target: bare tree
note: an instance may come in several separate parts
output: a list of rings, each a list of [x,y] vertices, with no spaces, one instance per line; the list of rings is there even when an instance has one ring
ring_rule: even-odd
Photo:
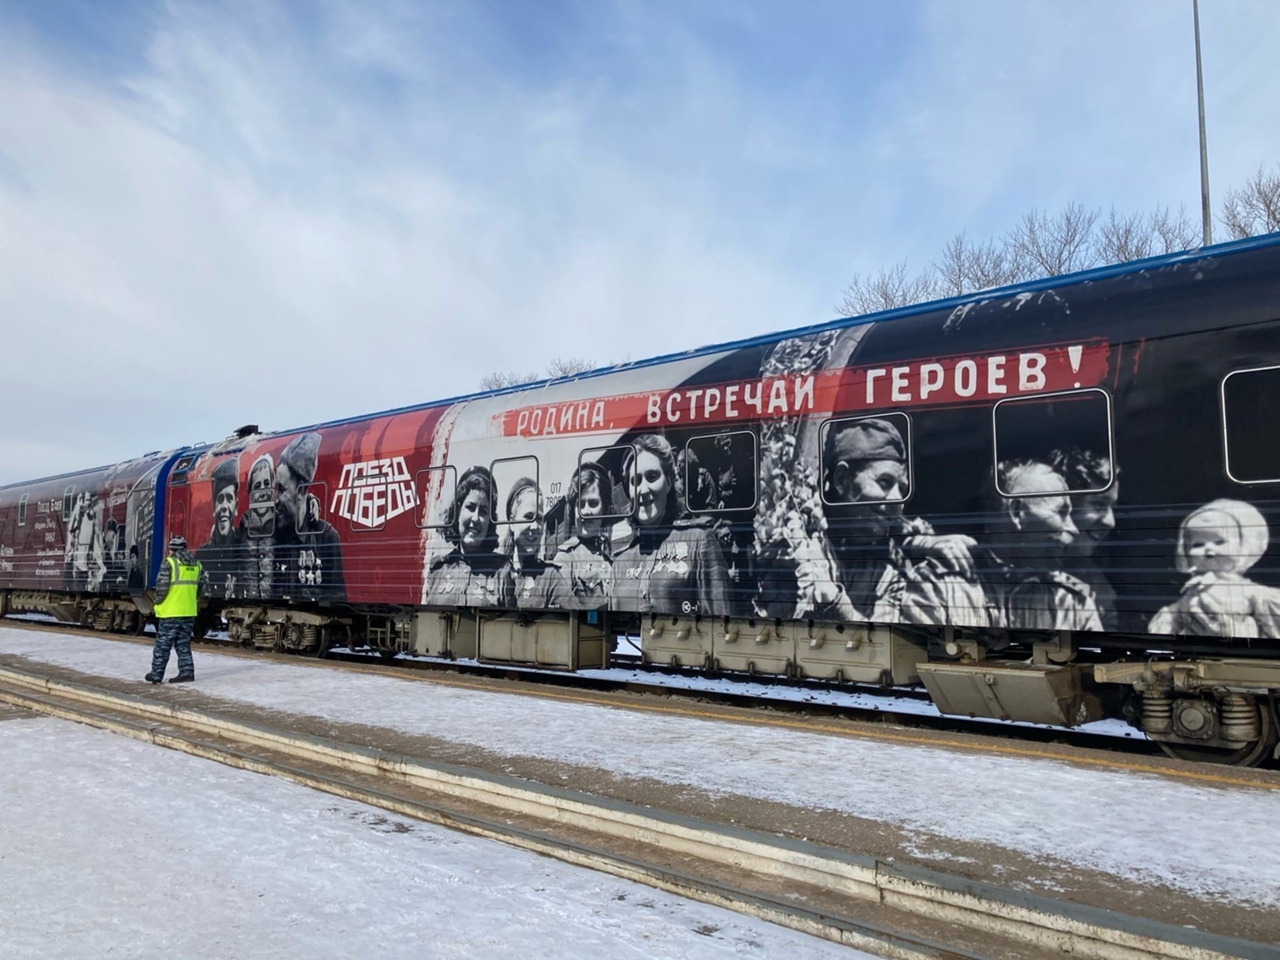
[[[1220,221],[1227,229],[1234,240],[1280,230],[1280,163],[1274,172],[1268,173],[1261,166],[1256,174],[1241,188],[1229,190],[1225,197]]]
[[[1007,246],[997,246],[992,239],[981,245],[973,244],[963,232],[954,237],[944,249],[941,258],[932,264],[939,294],[946,296],[957,296],[976,291],[1011,284],[1023,279],[1024,271]]]
[[[483,376],[480,382],[481,388],[485,390],[496,390],[538,380],[540,376],[535,372],[522,374],[514,371],[496,371]]]
[[[1173,212],[1165,205],[1147,213],[1120,214],[1113,206],[1105,220],[1100,220],[1099,213],[1074,202],[1055,215],[1033,208],[1002,238],[974,244],[963,232],[955,236],[925,273],[909,276],[905,261],[872,275],[854,274],[836,310],[847,316],[870,313],[946,296],[960,296],[980,290],[1079,271],[1103,263],[1120,263],[1197,248],[1200,242],[1200,223],[1191,221],[1184,206]],[[1227,191],[1220,219],[1235,239],[1280,230],[1280,163],[1272,174],[1262,168],[1243,188]]]
[[[485,390],[496,390],[536,381],[544,377],[536,372],[520,373],[513,371],[497,371],[485,375],[480,382],[481,388]],[[594,360],[581,357],[564,357],[553,359],[548,365],[545,376],[552,379],[570,376],[595,369],[596,365]]]
[[[1194,248],[1201,241],[1198,230],[1188,217],[1184,206],[1175,215],[1166,207],[1159,207],[1147,214],[1136,212],[1123,216],[1113,208],[1098,229],[1095,241],[1095,251],[1100,263],[1121,263]]]
[[[1030,271],[1039,277],[1056,276],[1089,268],[1098,262],[1091,242],[1093,228],[1098,216],[1098,210],[1090,210],[1071,202],[1062,211],[1052,215],[1034,208],[1023,216],[1022,220],[1006,238],[1006,245],[1015,258],[1025,262]]]
[[[552,378],[566,377],[593,370],[596,366],[595,361],[591,359],[580,357],[555,358],[548,364],[547,375]]]
[[[908,274],[905,260],[891,268],[882,268],[878,274],[868,277],[856,273],[843,293],[843,300],[834,308],[843,315],[850,316],[882,311],[933,299],[939,294],[932,270],[912,276]]]
[[[1154,247],[1152,233],[1146,229],[1146,218],[1139,211],[1128,215],[1120,215],[1113,206],[1107,219],[1101,224],[1097,241],[1097,249],[1101,260],[1106,263],[1121,263],[1145,258],[1152,255]]]
[[[1158,255],[1193,249],[1201,244],[1201,224],[1191,221],[1184,206],[1180,207],[1176,215],[1171,214],[1167,206],[1158,208],[1151,214],[1150,227],[1158,240],[1154,254]]]

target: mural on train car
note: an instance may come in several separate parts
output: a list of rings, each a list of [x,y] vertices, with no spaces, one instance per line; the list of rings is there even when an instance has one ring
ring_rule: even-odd
[[[223,599],[266,599],[277,597],[318,601],[342,601],[347,595],[341,536],[327,518],[323,484],[316,483],[321,434],[312,430],[289,439],[277,450],[257,450],[247,471],[244,511],[239,510],[241,457],[237,454],[219,460],[208,475],[210,526],[191,541],[203,567],[205,593]],[[188,481],[187,487],[206,489],[197,474]],[[205,512],[199,501],[191,506],[193,520]]]
[[[190,479],[191,541],[205,567],[208,594],[222,598],[468,606],[526,610],[587,609],[829,621],[863,621],[977,628],[995,642],[1012,630],[1151,632],[1214,637],[1280,637],[1280,592],[1272,585],[1267,507],[1228,497],[1237,474],[1254,483],[1271,468],[1250,458],[1270,420],[1257,420],[1275,389],[1260,390],[1238,422],[1262,424],[1236,444],[1230,481],[1197,462],[1171,497],[1144,463],[1120,464],[1142,427],[1117,424],[1113,406],[1138,379],[1149,346],[1107,336],[1107,315],[1085,323],[1058,294],[1047,291],[911,318],[913,324],[859,324],[653,365],[256,441],[235,454],[204,460]],[[1138,507],[1156,501],[1167,514],[1116,535],[1127,489]],[[1163,386],[1147,381],[1145,399],[1165,396]],[[1025,310],[1028,320],[1012,331],[1008,315]],[[1128,430],[1129,447],[1116,448],[1119,430]]]
[[[184,502],[189,529],[183,530],[204,568],[204,594],[224,600],[285,599],[320,602],[415,603],[421,591],[419,540],[422,497],[415,474],[430,454],[430,436],[442,411],[435,409],[356,421],[343,427],[262,438],[223,454],[217,449],[197,462],[179,490],[170,489],[172,522],[173,503]]]
[[[510,406],[490,412],[491,402],[474,401],[446,424],[455,454],[440,471],[449,493],[429,523],[421,602],[538,610],[608,607],[617,611],[978,627],[997,642],[1006,630],[1136,630],[1199,636],[1280,638],[1280,591],[1245,576],[1270,543],[1263,513],[1240,501],[1219,501],[1193,512],[1177,541],[1177,566],[1186,576],[1181,599],[1146,610],[1138,624],[1121,624],[1115,587],[1096,555],[1114,531],[1124,478],[1115,467],[1112,399],[1121,347],[1095,340],[882,364],[858,364],[858,346],[867,328],[853,327],[779,342],[746,378],[611,395]],[[909,509],[913,487],[912,412],[966,406],[982,407],[995,450],[983,482],[956,497],[969,505],[970,528],[941,530]]]
[[[1002,628],[1045,626],[1102,629],[1094,588],[1064,568],[1074,529],[1065,479],[1023,449],[1048,417],[1081,421],[1067,434],[1079,444],[1042,452],[1047,459],[1093,458],[1107,475],[1101,490],[1110,491],[1109,400],[1097,387],[1108,375],[1111,348],[1103,341],[1057,344],[982,356],[949,356],[886,366],[848,364],[864,328],[856,327],[778,343],[746,379],[501,408],[485,416],[492,403],[481,400],[443,424],[455,452],[450,465],[437,468],[450,490],[429,525],[422,602],[530,609],[599,607],[625,611],[937,624],[951,622]],[[984,541],[964,534],[937,534],[925,519],[903,514],[911,489],[910,421],[903,408],[980,404],[1020,397],[1035,398],[1008,412],[1011,456],[1000,465],[1001,511]]]

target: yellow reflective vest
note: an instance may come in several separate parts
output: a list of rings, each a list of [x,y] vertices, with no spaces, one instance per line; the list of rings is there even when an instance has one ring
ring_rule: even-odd
[[[171,582],[164,599],[155,606],[155,614],[159,619],[195,617],[197,613],[199,580],[202,566],[198,563],[187,565],[179,563],[175,557],[169,556],[164,559],[170,566]]]

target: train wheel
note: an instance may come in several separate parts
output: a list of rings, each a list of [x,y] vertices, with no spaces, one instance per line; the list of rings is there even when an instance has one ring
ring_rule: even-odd
[[[317,633],[317,641],[313,651],[313,654],[316,659],[326,659],[332,644],[332,639],[329,628],[321,627]]]
[[[1259,716],[1260,737],[1249,744],[1235,750],[1231,750],[1160,741],[1159,745],[1162,751],[1172,758],[1187,761],[1247,767],[1258,766],[1273,758],[1277,744],[1280,740],[1280,705],[1273,698],[1259,698],[1257,705]]]

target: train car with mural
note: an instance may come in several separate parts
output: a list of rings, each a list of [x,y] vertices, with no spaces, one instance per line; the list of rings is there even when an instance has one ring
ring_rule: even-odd
[[[338,645],[567,670],[604,666],[626,651],[647,663],[724,674],[925,687],[943,713],[1065,725],[1122,715],[1175,756],[1252,765],[1275,757],[1280,689],[1280,548],[1270,534],[1280,514],[1280,237],[1273,235],[601,369],[585,374],[272,434],[246,427],[219,444],[195,446],[77,475],[0,488],[0,605],[123,630],[149,611],[147,593],[168,536],[183,534],[202,563],[205,612],[247,645],[319,653]]]

